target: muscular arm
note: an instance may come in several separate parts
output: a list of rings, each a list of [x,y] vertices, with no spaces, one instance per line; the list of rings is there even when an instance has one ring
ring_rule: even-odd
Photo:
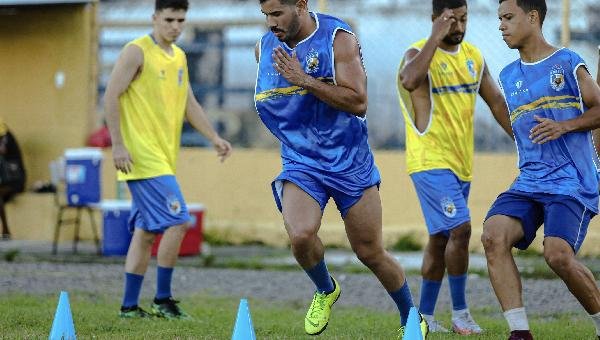
[[[186,105],[186,117],[192,126],[210,141],[215,149],[222,162],[230,155],[232,147],[231,147],[230,143],[220,137],[214,129],[201,105],[197,102],[190,85],[189,87]]]
[[[600,128],[600,89],[586,69],[582,66],[580,66],[577,71],[577,76],[584,104],[589,108],[582,115],[574,119],[565,122],[567,132],[587,131],[593,129]]]
[[[429,83],[427,73],[425,76],[425,81],[423,81],[416,87],[411,90],[405,88],[402,76],[403,67],[398,73],[397,85],[409,90],[409,95],[412,103],[412,107],[407,107],[407,109],[412,111],[413,115],[413,122],[418,131],[424,132],[429,123],[431,112],[432,103],[431,103]],[[409,49],[405,54],[404,61],[413,59],[418,52],[416,49]]]
[[[564,121],[557,122],[548,118],[534,117],[540,123],[532,129],[530,137],[534,143],[541,144],[558,138],[563,134],[571,132],[588,131],[600,128],[600,89],[584,66],[580,66],[576,73],[583,101],[588,108],[583,114],[576,118]]]
[[[113,155],[113,160],[117,169],[127,174],[131,169],[131,158],[123,143],[120,127],[120,107],[119,98],[127,89],[135,77],[141,70],[144,60],[142,49],[134,45],[129,45],[123,51],[116,62],[107,85],[104,97],[104,103],[107,125],[110,130]]]
[[[364,116],[367,109],[367,92],[366,75],[361,59],[358,42],[354,36],[344,31],[338,31],[334,40],[335,72],[336,84],[329,84],[319,80],[305,73],[300,64],[295,54],[289,55],[279,46],[273,53],[273,57],[275,69],[292,84],[302,87],[330,106],[357,116]]]
[[[414,49],[410,49],[406,52],[404,57],[405,63],[399,74],[399,80],[402,85],[407,91],[412,92],[426,84],[428,76],[428,71],[433,57],[437,48],[438,44],[430,38],[421,51]]]
[[[442,14],[433,21],[432,32],[429,38],[421,50],[412,49],[408,50],[404,58],[405,62],[404,66],[400,72],[399,77],[402,85],[407,91],[411,92],[419,88],[426,81],[430,65],[437,48],[451,28],[451,26],[456,20],[452,10],[446,9]]]
[[[514,138],[510,121],[508,109],[503,95],[491,76],[486,63],[483,72],[479,93],[490,109],[495,119],[502,128],[509,136],[512,140]]]
[[[191,86],[189,86],[186,105],[186,117],[190,124],[205,137],[212,143],[218,136],[212,125],[209,121],[205,112],[201,106],[197,101],[193,93]]]

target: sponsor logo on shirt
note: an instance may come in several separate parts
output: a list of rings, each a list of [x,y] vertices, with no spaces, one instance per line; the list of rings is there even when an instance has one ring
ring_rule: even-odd
[[[452,68],[450,68],[448,64],[444,62],[440,62],[442,63],[439,63],[439,68],[437,69],[437,73],[441,76],[452,76],[454,73]]]
[[[519,80],[515,82],[515,88],[517,88],[509,93],[510,97],[511,97],[528,93],[529,91],[529,89],[527,88],[523,88],[524,82],[523,80]]]
[[[515,85],[517,89],[520,89],[522,87],[523,83],[523,82],[524,81],[520,80],[516,82]]]

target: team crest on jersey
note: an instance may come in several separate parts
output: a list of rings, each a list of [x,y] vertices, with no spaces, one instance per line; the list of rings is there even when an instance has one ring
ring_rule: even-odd
[[[166,79],[166,74],[165,70],[161,69],[160,72],[159,79],[164,80]]]
[[[441,204],[444,215],[450,218],[454,217],[456,215],[457,211],[456,207],[453,201],[450,197],[445,197],[441,199]]]
[[[477,77],[476,76],[476,74],[474,62],[472,59],[468,59],[466,62],[467,67],[468,71],[473,78]]]
[[[181,67],[178,71],[178,85],[181,86],[183,82],[183,72],[184,72],[182,68]]]
[[[179,200],[176,196],[168,196],[167,199],[167,207],[169,211],[172,215],[176,215],[180,213],[181,211],[181,204]]]
[[[313,49],[311,49],[307,55],[305,59],[305,71],[307,74],[311,74],[317,72],[319,68],[320,63],[319,60],[319,55],[317,51]]]
[[[563,70],[562,66],[557,64],[553,66],[550,72],[550,84],[552,88],[556,91],[560,91],[564,88],[565,84],[564,70]]]

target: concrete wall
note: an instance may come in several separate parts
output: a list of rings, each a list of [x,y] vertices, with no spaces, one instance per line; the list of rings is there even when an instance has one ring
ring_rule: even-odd
[[[203,203],[206,207],[205,228],[231,241],[238,242],[257,240],[274,245],[287,245],[287,237],[282,224],[282,219],[273,202],[270,186],[270,182],[278,173],[281,167],[278,152],[274,150],[258,150],[236,149],[232,157],[223,164],[219,163],[214,152],[209,149],[183,149],[180,157],[178,173],[178,179],[187,201]],[[394,243],[399,235],[412,233],[424,242],[427,236],[419,204],[411,181],[406,173],[404,152],[377,151],[375,155],[383,180],[381,188],[383,207],[384,238],[387,244]],[[475,158],[475,172],[469,203],[473,223],[472,251],[482,251],[480,238],[483,219],[492,202],[500,192],[505,191],[516,175],[516,156],[511,154],[477,154]],[[30,239],[51,239],[54,214],[51,195],[28,194],[9,205],[8,214],[15,238]],[[330,203],[325,212],[320,233],[326,245],[347,245],[343,225],[334,204]],[[103,165],[103,198],[112,198],[116,196],[115,173],[109,153],[105,153]],[[583,254],[600,254],[600,218],[592,221],[588,235],[582,249]],[[63,231],[63,239],[70,239],[73,228]],[[86,220],[83,228],[84,236],[90,238],[89,228]],[[534,243],[539,249],[541,238]]]
[[[47,164],[52,159],[60,155],[65,148],[83,145],[88,132],[95,126],[97,44],[96,11],[96,4],[27,6],[4,8],[0,13],[0,114],[14,133],[22,148],[28,173],[29,185],[34,180],[48,178]]]

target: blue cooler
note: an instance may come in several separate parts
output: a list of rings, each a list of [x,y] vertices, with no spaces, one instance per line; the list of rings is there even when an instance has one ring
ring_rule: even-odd
[[[103,242],[102,251],[104,256],[125,256],[127,253],[132,236],[128,229],[128,221],[131,210],[131,202],[124,200],[105,200],[100,204],[103,214]]]
[[[91,203],[99,203],[101,195],[100,183],[101,167],[101,163],[103,156],[102,152],[100,148],[80,148],[76,149],[66,149],[64,154],[65,160],[65,177],[67,200],[69,206],[85,206]]]

